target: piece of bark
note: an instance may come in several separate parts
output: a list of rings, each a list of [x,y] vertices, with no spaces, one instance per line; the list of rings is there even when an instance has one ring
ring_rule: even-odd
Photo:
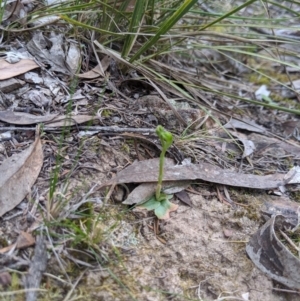
[[[46,269],[47,265],[47,254],[46,245],[42,236],[37,236],[36,241],[35,252],[31,262],[30,267],[28,273],[25,278],[24,284],[26,289],[34,289],[32,288],[38,289],[40,285],[42,277],[43,274]],[[35,301],[37,297],[36,291],[30,290],[26,292],[26,301]]]

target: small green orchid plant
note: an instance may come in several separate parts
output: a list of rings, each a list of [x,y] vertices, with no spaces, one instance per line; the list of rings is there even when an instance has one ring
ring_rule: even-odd
[[[174,195],[168,195],[161,192],[162,187],[164,164],[166,152],[173,142],[173,136],[170,132],[166,131],[163,127],[159,125],[156,129],[156,133],[161,141],[162,146],[162,150],[160,155],[159,166],[159,171],[158,182],[155,195],[148,200],[144,203],[139,206],[145,208],[148,210],[154,210],[155,215],[160,219],[169,219],[169,213],[178,209],[178,205],[174,204],[169,201]]]

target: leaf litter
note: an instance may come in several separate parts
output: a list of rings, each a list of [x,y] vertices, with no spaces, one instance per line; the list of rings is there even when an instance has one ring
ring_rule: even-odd
[[[259,209],[269,197],[263,190],[273,191],[284,186],[285,191],[298,191],[299,170],[291,167],[290,163],[299,160],[298,136],[294,129],[288,131],[289,137],[293,132],[293,141],[268,135],[281,133],[275,120],[270,128],[268,112],[261,111],[248,114],[258,118],[255,122],[237,114],[232,118],[221,121],[225,128],[232,128],[235,132],[222,132],[223,137],[215,135],[216,141],[212,142],[193,131],[194,142],[186,140],[181,144],[178,136],[174,150],[170,152],[177,160],[168,159],[165,172],[163,191],[170,194],[186,193],[182,197],[191,207],[179,206],[176,212],[172,212],[170,219],[159,224],[152,223],[153,217],[137,209],[133,210],[142,226],[141,232],[136,235],[140,248],[135,248],[139,261],[129,256],[126,267],[142,285],[179,294],[190,290],[191,282],[199,287],[199,295],[208,300],[217,300],[222,292],[234,292],[235,298],[258,300],[280,300],[272,293],[273,285],[244,255],[244,246],[259,226]],[[86,101],[73,104],[74,114],[68,114],[67,105],[72,99],[62,83],[71,74],[75,74],[81,64],[81,51],[75,41],[66,40],[63,34],[37,32],[26,46],[39,63],[33,68],[37,70],[30,75],[21,76],[29,70],[28,63],[20,60],[26,66],[10,64],[9,68],[4,64],[2,73],[5,79],[18,76],[26,82],[2,92],[0,121],[25,127],[10,131],[13,150],[5,145],[9,158],[1,153],[3,175],[10,166],[10,174],[2,186],[27,187],[21,190],[15,201],[12,189],[3,190],[4,199],[0,196],[0,201],[14,199],[9,207],[1,206],[4,210],[1,215],[16,212],[12,209],[19,204],[30,191],[44,163],[49,174],[41,172],[43,180],[49,178],[51,168],[58,150],[50,134],[43,138],[46,157],[44,162],[40,137],[26,150],[12,156],[23,139],[27,140],[31,133],[19,135],[16,131],[26,132],[26,125],[42,123],[63,132],[66,126],[74,126],[64,142],[63,155],[58,155],[65,159],[60,175],[64,175],[71,171],[70,190],[76,190],[78,185],[91,177],[90,185],[99,182],[100,186],[143,183],[130,192],[124,204],[137,204],[150,197],[155,192],[159,162],[155,159],[132,163],[137,153],[143,158],[158,156],[153,147],[157,143],[147,135],[104,133],[92,132],[94,125],[133,126],[165,124],[178,134],[184,131],[182,123],[194,131],[217,124],[205,122],[212,116],[193,105],[184,110],[176,106],[184,101],[171,101],[167,97],[182,96],[168,86],[165,93],[149,77],[149,73],[141,80],[134,76],[123,79],[114,67],[118,57],[103,56],[96,61],[102,65],[84,63],[85,67],[79,75],[81,87],[75,93],[86,96]],[[254,263],[270,277],[292,288],[298,289],[298,277],[279,277],[273,273],[271,263],[267,260],[281,260],[283,267],[280,272],[289,271],[291,262],[298,266],[297,258],[283,255],[271,257],[279,243],[275,230],[287,231],[281,216],[273,217],[254,235],[247,248]],[[227,185],[226,198],[231,200],[230,206],[220,203],[209,190],[215,186],[210,183]],[[153,63],[160,72],[174,73],[173,78],[180,81],[183,68]],[[105,285],[109,276],[89,270],[86,285],[92,293],[95,286],[93,277],[98,276]],[[43,99],[40,88],[34,91],[30,84],[45,86],[50,90],[54,99],[52,103],[47,104],[47,98]],[[76,124],[90,123],[89,129],[93,134],[83,140],[77,132]],[[116,238],[112,245],[124,246],[125,229],[134,230],[130,222],[123,221],[120,241]],[[187,90],[208,104],[212,103],[209,94],[203,94],[188,85]],[[36,204],[42,204],[48,197],[45,186],[38,186],[40,195],[34,195]],[[128,139],[135,139],[135,153],[124,154],[121,149],[126,149]],[[76,157],[74,150],[83,141],[83,156],[79,156],[79,164],[72,166]],[[141,294],[143,300],[158,300],[159,296],[153,291]],[[194,163],[182,165],[181,147],[192,159]],[[266,250],[261,239],[262,234],[273,238]],[[95,117],[95,105],[100,97],[102,115]],[[38,272],[40,280],[44,268],[30,269],[28,278]],[[103,198],[103,194],[98,195],[91,187],[88,195],[96,194],[93,205]],[[228,111],[231,106],[222,101],[217,104],[220,110]],[[198,84],[196,76],[188,74],[186,83]],[[298,225],[297,203],[294,203],[293,220]],[[229,137],[229,133],[243,143],[243,150]],[[233,187],[253,189],[237,195]],[[33,277],[27,281],[27,288],[38,286]],[[19,95],[29,95],[17,103],[15,91],[20,89]],[[69,191],[63,190],[56,195],[67,199]],[[127,166],[108,182],[106,178],[125,166]],[[183,191],[188,185],[194,187],[190,190],[208,197]],[[161,101],[156,106],[148,96],[154,96]],[[113,300],[108,292],[103,291],[104,300]],[[275,117],[289,123],[287,114]],[[109,76],[117,80],[104,87]],[[208,81],[205,86],[220,87],[220,82],[214,84]],[[74,197],[79,205],[86,202],[85,196],[80,201]],[[247,92],[255,92],[257,87],[248,87]],[[215,53],[216,61],[225,57]],[[283,128],[295,126],[282,122]],[[111,98],[112,89],[119,96]],[[140,249],[156,250],[150,254]],[[33,105],[36,114],[28,113]],[[146,230],[155,226],[155,233]],[[26,113],[13,111],[24,108]],[[215,119],[221,118],[216,109]],[[147,98],[147,106],[143,102],[143,96]],[[175,124],[175,116],[182,121]],[[32,258],[32,266],[36,265],[36,259]],[[221,66],[225,75],[227,66]],[[39,261],[45,262],[45,253]],[[288,263],[283,262],[285,257],[290,259]],[[23,93],[27,89],[31,90],[29,94]],[[277,214],[284,214],[277,208]],[[7,18],[15,18],[9,13]],[[150,222],[140,222],[144,218]],[[231,81],[234,87],[240,86]],[[233,161],[227,158],[234,155]],[[15,12],[20,14],[21,7]],[[97,171],[89,174],[90,169]],[[226,142],[220,140],[226,136]],[[138,82],[143,82],[138,89]],[[281,245],[281,252],[286,248]],[[178,63],[177,57],[173,65]],[[205,67],[210,68],[211,62]],[[130,86],[134,81],[135,87]],[[142,73],[142,69],[135,68]]]
[[[66,116],[62,115],[58,116],[57,114],[51,114],[42,116],[38,116],[31,114],[19,112],[7,111],[0,111],[0,120],[11,124],[22,125],[26,125],[44,123],[46,126],[55,128],[56,127],[61,127],[70,126],[83,123],[94,120],[97,117],[88,115],[72,115]]]

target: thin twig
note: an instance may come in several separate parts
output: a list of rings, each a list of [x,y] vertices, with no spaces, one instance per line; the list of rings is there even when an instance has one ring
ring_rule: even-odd
[[[70,290],[67,294],[65,298],[62,300],[65,301],[70,300],[70,298],[72,294],[79,282],[82,278],[84,275],[86,271],[84,271],[77,279],[75,283],[72,286]]]
[[[298,291],[294,290],[282,289],[273,287],[272,290],[275,291],[284,292],[288,293],[292,293],[300,295],[300,293]]]
[[[279,230],[281,234],[286,240],[290,245],[292,247],[299,253],[299,251],[300,251],[298,246],[296,246],[294,242],[281,230]]]

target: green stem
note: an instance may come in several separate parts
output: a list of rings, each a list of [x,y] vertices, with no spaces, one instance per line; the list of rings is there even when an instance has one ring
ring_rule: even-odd
[[[159,168],[159,174],[157,187],[156,192],[156,200],[159,201],[160,201],[161,192],[163,176],[164,163],[165,159],[166,149],[163,148],[161,154],[160,153]]]

